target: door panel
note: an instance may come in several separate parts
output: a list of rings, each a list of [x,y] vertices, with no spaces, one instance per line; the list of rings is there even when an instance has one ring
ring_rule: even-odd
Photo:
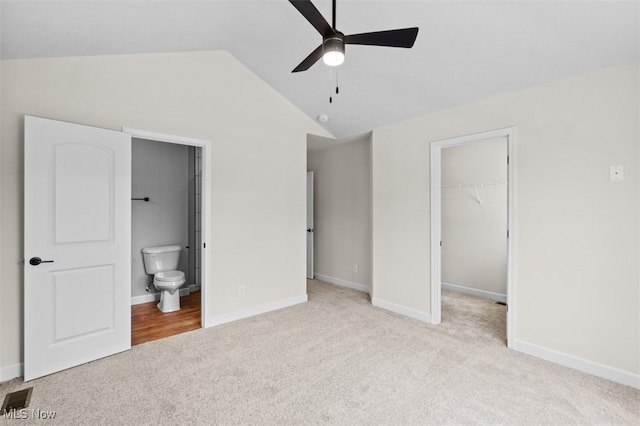
[[[115,288],[113,264],[99,267],[79,268],[50,273],[53,299],[50,303],[56,308],[52,313],[52,322],[53,330],[52,343],[56,344],[72,338],[83,337],[113,330],[116,322],[113,313]],[[75,302],[79,298],[85,302],[81,305],[77,306]]]
[[[54,222],[55,244],[106,241],[113,240],[113,217],[110,213],[114,211],[113,200],[113,178],[114,152],[101,146],[87,145],[83,142],[60,144],[52,147],[52,163],[54,183],[53,203],[55,207]],[[87,178],[79,179],[79,175]],[[83,161],[76,161],[81,157]]]
[[[130,348],[130,285],[131,137],[126,133],[25,116],[25,213],[24,368],[25,380],[29,380],[116,353]],[[34,256],[43,259],[43,263],[35,265],[29,262]]]
[[[314,278],[314,201],[314,172],[307,172],[307,251],[307,270],[306,274],[307,278],[312,279]]]

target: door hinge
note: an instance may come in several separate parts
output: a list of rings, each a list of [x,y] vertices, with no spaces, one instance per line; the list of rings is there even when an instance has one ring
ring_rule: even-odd
[[[440,247],[442,247],[443,243],[442,245],[442,241],[440,241]]]
[[[509,230],[507,230],[507,238],[509,238]]]
[[[507,164],[509,164],[510,158],[511,157],[507,156]]]
[[[207,242],[203,243],[203,248],[206,248],[206,243]]]

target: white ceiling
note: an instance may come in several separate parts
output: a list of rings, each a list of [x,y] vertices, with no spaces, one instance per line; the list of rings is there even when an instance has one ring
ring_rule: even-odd
[[[347,45],[345,62],[339,69],[340,94],[329,104],[331,85],[329,68],[320,62],[305,72],[292,74],[291,70],[321,43],[321,37],[287,0],[233,1],[212,0],[42,1],[17,1],[1,0],[0,5],[0,54],[3,59],[225,49],[313,119],[323,112],[330,118],[323,126],[336,137],[340,138],[368,131],[377,127],[515,90],[631,61],[640,60],[640,1],[524,1],[520,0],[500,1],[477,0],[469,1],[393,1],[337,0],[337,28],[346,34],[418,26],[420,31],[413,49],[404,49]],[[316,6],[331,23],[331,0],[313,0]]]

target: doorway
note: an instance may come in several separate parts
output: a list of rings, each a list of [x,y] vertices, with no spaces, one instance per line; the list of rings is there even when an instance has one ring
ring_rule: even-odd
[[[210,186],[211,142],[132,129],[117,131],[25,115],[24,257],[29,260],[24,267],[24,377],[26,381],[131,349],[131,137],[202,147],[203,160],[202,175],[202,209],[201,218],[203,261],[201,273],[200,322],[204,328],[213,325],[207,322],[207,313],[211,311],[210,260],[206,250],[210,237],[211,190]]]
[[[201,328],[200,278],[201,262],[201,180],[202,160],[200,147],[142,139],[132,137],[131,210],[131,339],[134,345]],[[160,294],[153,282],[152,276],[148,275],[142,252],[145,247],[176,246],[179,251],[179,261],[175,269],[184,273],[187,282],[179,290],[180,310],[164,314],[156,307]]]
[[[442,221],[443,205],[442,201],[443,181],[442,170],[443,172],[442,149],[461,146],[489,140],[502,138],[506,139],[507,151],[507,179],[504,183],[507,187],[507,216],[506,281],[506,301],[507,307],[506,332],[507,346],[511,346],[513,330],[513,324],[515,308],[514,257],[515,237],[515,127],[486,132],[438,141],[431,143],[431,267],[430,285],[431,289],[431,322],[438,325],[441,321],[442,303],[442,277],[443,267],[442,263],[443,239]],[[482,202],[474,182],[468,183],[459,184],[471,185],[467,189],[470,195],[477,197],[476,201]],[[503,182],[477,182],[482,183],[495,184]]]
[[[190,288],[181,292],[192,293],[181,298],[181,305],[184,309],[163,315],[155,306],[155,301],[149,303],[154,309],[140,309],[141,316],[153,315],[165,330],[159,334],[159,338],[202,327],[207,327],[207,312],[211,311],[211,303],[208,297],[211,288],[210,277],[210,263],[206,251],[210,228],[209,218],[211,191],[209,182],[211,158],[211,145],[210,141],[123,127],[122,131],[131,134],[132,138],[142,140],[152,144],[161,143],[171,144],[178,152],[183,152],[188,159],[186,166],[188,175],[194,177],[188,186],[188,194],[183,197],[187,207],[189,219],[184,231],[188,236],[185,240],[185,257],[180,263],[189,279]],[[132,307],[132,315],[139,309]],[[145,198],[145,194],[139,194],[141,198]],[[155,310],[162,315],[157,317]],[[199,317],[193,319],[194,313]]]

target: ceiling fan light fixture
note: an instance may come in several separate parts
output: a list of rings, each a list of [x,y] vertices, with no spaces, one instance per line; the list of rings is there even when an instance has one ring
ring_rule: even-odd
[[[344,61],[345,55],[345,51],[344,36],[341,32],[337,32],[331,36],[326,38],[323,42],[323,61],[326,65],[331,66],[337,66],[341,65]]]
[[[331,66],[337,66],[341,65],[344,61],[344,53],[339,51],[328,51],[330,52],[325,52],[323,56],[323,61],[326,65]]]

